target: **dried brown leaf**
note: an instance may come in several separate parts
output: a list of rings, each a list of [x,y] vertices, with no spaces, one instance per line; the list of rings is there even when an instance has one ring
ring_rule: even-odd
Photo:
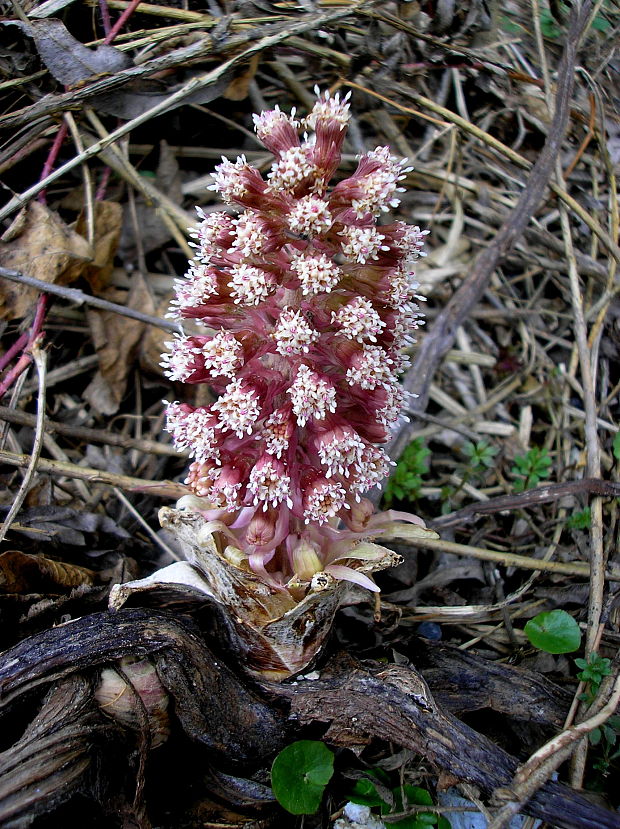
[[[113,262],[118,246],[122,227],[123,213],[121,205],[115,202],[105,201],[97,201],[94,205],[94,217],[95,233],[93,257],[92,264],[84,269],[83,275],[89,282],[94,293],[98,293],[108,284],[113,268]],[[86,236],[86,214],[83,210],[76,223],[76,230],[81,236]]]
[[[0,554],[0,589],[6,593],[58,592],[58,587],[62,591],[76,587],[83,584],[92,585],[96,579],[96,573],[89,569],[66,563],[52,560],[43,556],[27,554],[17,550],[10,550]]]
[[[94,409],[105,415],[111,415],[117,412],[126,389],[128,375],[132,368],[135,355],[145,327],[143,323],[109,312],[91,310],[87,314],[93,340],[99,359],[99,370],[91,383],[84,392],[84,396]],[[147,313],[154,314],[155,304],[145,279],[139,272],[134,272],[129,294],[115,290],[105,291],[104,298],[123,303],[128,307],[138,309]]]
[[[4,244],[0,249],[0,266],[18,271],[47,282],[66,285],[77,279],[92,262],[92,250],[87,241],[63,222],[56,212],[37,202],[32,202],[23,209],[2,237]],[[20,284],[4,281],[0,287],[0,318],[11,319],[25,316],[36,300],[37,292]]]
[[[255,75],[258,68],[260,57],[257,53],[251,57],[245,70],[231,81],[223,93],[223,97],[229,100],[238,101],[243,100],[248,96],[249,86]]]

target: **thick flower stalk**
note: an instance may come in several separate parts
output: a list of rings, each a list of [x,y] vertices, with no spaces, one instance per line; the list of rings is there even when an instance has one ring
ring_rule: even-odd
[[[356,569],[355,546],[377,519],[364,493],[381,482],[390,470],[390,460],[380,445],[386,442],[407,398],[396,377],[409,364],[402,351],[421,322],[413,265],[421,254],[426,232],[400,221],[379,225],[378,218],[399,204],[400,183],[409,169],[383,146],[362,155],[352,176],[329,186],[338,167],[349,118],[348,100],[320,94],[311,113],[301,121],[277,109],[254,116],[257,135],[276,158],[266,179],[241,156],[234,164],[226,159],[216,168],[214,188],[238,213],[199,211],[200,223],[192,232],[196,253],[184,278],[178,280],[172,314],[180,319],[193,319],[207,327],[204,334],[176,337],[162,363],[170,380],[186,383],[208,383],[219,396],[213,405],[195,408],[180,402],[167,403],[167,427],[177,448],[193,457],[186,484],[202,500],[191,507],[204,512],[227,541],[226,555],[240,565],[249,567],[269,584],[298,594],[318,573],[351,580],[376,590],[374,583]]]

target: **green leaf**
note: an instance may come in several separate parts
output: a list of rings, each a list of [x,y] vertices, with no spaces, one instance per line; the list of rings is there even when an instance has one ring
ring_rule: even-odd
[[[590,744],[594,746],[598,745],[600,743],[602,734],[601,729],[597,727],[590,731],[588,736]]]
[[[576,512],[567,519],[566,526],[569,529],[588,529],[591,525],[591,512],[590,507],[583,508],[583,510]]]
[[[381,814],[388,815],[390,811],[401,812],[406,811],[409,805],[433,805],[433,801],[429,792],[425,789],[407,784],[401,787],[399,786],[392,789],[394,800],[394,809],[384,808],[380,809]],[[399,827],[399,829],[428,829],[428,827],[436,825],[437,821],[437,814],[422,812],[404,818],[391,824]]]
[[[514,463],[513,472],[521,474],[527,474],[530,468],[530,464],[526,456],[521,455],[514,458]]]
[[[319,808],[325,788],[334,773],[334,754],[322,741],[302,740],[289,745],[276,756],[271,769],[271,778],[273,793],[280,804],[289,812],[296,815],[315,813]]]
[[[491,468],[494,464],[494,457],[498,452],[497,448],[493,447],[484,440],[482,440],[475,444],[471,442],[466,442],[463,447],[464,454],[469,458],[470,466],[474,469],[481,466]]]
[[[580,647],[581,635],[577,622],[564,610],[557,609],[550,612],[542,612],[525,624],[524,631],[528,639],[533,646],[543,651],[553,654],[571,653]]]
[[[507,16],[502,16],[500,19],[500,25],[503,30],[509,34],[514,34],[522,32],[522,27],[514,22]]]
[[[601,15],[597,15],[592,23],[592,30],[599,31],[605,33],[611,28],[611,23],[603,17]]]
[[[556,39],[560,36],[561,30],[555,21],[551,13],[544,9],[543,9],[540,15],[540,28],[542,33],[545,38]]]
[[[615,435],[613,440],[612,447],[613,454],[616,459],[620,461],[620,430]]]
[[[385,802],[379,794],[374,784],[369,779],[361,779],[356,781],[355,785],[352,792],[349,796],[349,800],[354,803],[371,807],[384,806]]]
[[[520,476],[526,476],[524,480],[517,480],[514,485],[515,492],[521,492],[538,484],[542,478],[547,478],[551,473],[552,460],[549,456],[547,448],[533,447],[524,455],[516,456],[511,470],[512,474]]]
[[[590,653],[587,660],[581,659],[575,659],[575,665],[584,669],[577,674],[577,678],[585,682],[598,686],[604,676],[610,675],[611,671],[611,662],[608,658],[602,657],[595,653]]]
[[[407,784],[402,787],[399,787],[393,790],[394,792],[395,798],[402,797],[403,801],[406,798],[407,804],[420,805],[433,805],[433,800],[428,790]],[[406,803],[401,803],[404,808]]]

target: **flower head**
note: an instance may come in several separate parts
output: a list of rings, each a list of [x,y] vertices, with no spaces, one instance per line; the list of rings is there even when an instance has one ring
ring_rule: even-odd
[[[320,338],[319,332],[313,329],[300,310],[287,309],[283,310],[278,319],[276,327],[272,335],[277,344],[277,352],[284,356],[296,354],[307,354],[312,344]]]
[[[255,129],[258,137],[269,150],[277,156],[294,147],[299,146],[299,139],[298,132],[300,124],[294,119],[295,111],[294,109],[289,116],[282,112],[277,105],[273,110],[253,115]]]
[[[177,280],[171,314],[182,319],[193,319],[207,328],[203,335],[175,335],[161,361],[166,374],[172,382],[210,384],[218,396],[213,405],[194,408],[180,402],[167,403],[166,424],[176,448],[193,458],[186,481],[190,489],[226,518],[226,540],[269,587],[299,591],[299,584],[318,586],[322,579],[346,578],[376,590],[368,578],[357,570],[353,549],[373,520],[371,503],[362,496],[386,477],[392,463],[382,448],[408,399],[396,375],[408,364],[400,350],[413,342],[413,332],[422,323],[413,264],[422,254],[426,232],[400,221],[379,225],[378,218],[397,205],[408,168],[384,146],[361,155],[354,173],[333,186],[330,182],[339,164],[350,115],[349,97],[317,92],[317,102],[304,120],[276,109],[253,116],[257,136],[275,157],[265,177],[242,156],[235,161],[224,158],[215,170],[213,187],[234,212],[198,210],[198,224],[190,232],[195,255],[185,276]],[[339,530],[341,520],[349,529]]]
[[[320,253],[313,255],[305,253],[301,253],[294,256],[289,267],[297,274],[304,295],[311,295],[330,292],[337,284],[342,276],[342,270],[328,257],[324,254]]]

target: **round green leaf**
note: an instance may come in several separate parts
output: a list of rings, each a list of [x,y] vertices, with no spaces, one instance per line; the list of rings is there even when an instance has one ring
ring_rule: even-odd
[[[271,773],[271,780],[273,792],[279,803],[289,812],[296,815],[315,813],[319,808],[325,788],[334,773],[334,753],[321,741],[302,740],[289,745],[278,754],[273,763]]]
[[[579,626],[572,616],[560,608],[552,611],[540,613],[525,625],[524,631],[531,644],[541,650],[553,654],[571,653],[580,647],[581,637]]]

